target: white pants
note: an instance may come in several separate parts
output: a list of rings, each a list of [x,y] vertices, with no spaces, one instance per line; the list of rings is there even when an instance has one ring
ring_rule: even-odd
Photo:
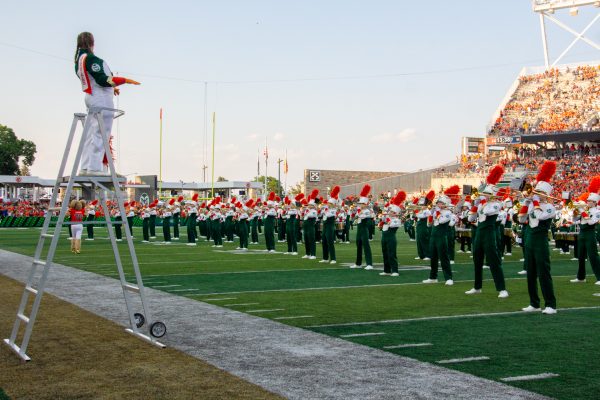
[[[73,224],[75,225],[71,225],[71,231],[73,240],[74,239],[81,239],[83,229],[83,225],[81,224]]]
[[[98,121],[94,116],[90,115],[87,122],[86,139],[83,147],[80,165],[80,169],[92,171],[104,171],[103,160],[105,153],[103,142]],[[92,107],[99,107],[114,108],[113,101],[113,92],[111,87],[110,90],[98,91],[97,94],[85,96],[85,103],[88,110]],[[110,138],[113,121],[113,112],[102,111],[102,118],[106,137]],[[112,156],[109,153],[108,157]]]

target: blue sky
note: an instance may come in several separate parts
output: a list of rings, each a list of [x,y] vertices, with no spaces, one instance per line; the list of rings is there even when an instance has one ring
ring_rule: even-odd
[[[204,81],[208,82],[208,111],[217,113],[215,175],[243,181],[255,176],[257,153],[269,141],[270,175],[276,175],[276,159],[287,149],[290,169],[288,185],[301,181],[304,168],[398,171],[411,171],[453,161],[460,151],[460,136],[482,136],[493,113],[523,65],[543,65],[539,20],[528,0],[482,1],[278,1],[103,1],[100,6],[85,7],[83,2],[59,0],[3,3],[0,30],[0,75],[4,77],[0,97],[0,123],[12,127],[19,136],[37,142],[39,152],[31,173],[48,178],[56,174],[73,113],[84,111],[83,96],[72,63],[77,33],[88,30],[96,37],[96,54],[107,61],[113,71],[143,82],[140,87],[124,87],[118,104],[127,113],[114,129],[121,173],[158,174],[159,108],[164,107],[163,180],[202,181],[204,129]],[[549,24],[550,52],[556,57],[571,38]],[[577,44],[567,61],[599,60],[600,54],[587,45]],[[581,30],[599,10],[591,8],[575,18],[560,12],[556,16]],[[594,28],[587,33],[590,38],[600,38],[600,29]]]

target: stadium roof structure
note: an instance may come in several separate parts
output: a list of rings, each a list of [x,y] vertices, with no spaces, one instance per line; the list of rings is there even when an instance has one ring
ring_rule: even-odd
[[[175,182],[162,182],[161,187],[162,190],[181,190],[204,191],[213,189],[218,190],[252,189],[257,190],[262,189],[264,185],[260,182],[240,181],[228,181],[214,182],[214,186],[212,182],[197,183],[199,182],[188,182],[179,181]]]
[[[520,143],[525,144],[532,144],[544,142],[555,142],[559,143],[572,142],[593,142],[600,141],[600,131],[583,131],[580,130],[576,131],[571,131],[567,132],[543,134],[529,135],[520,135]]]

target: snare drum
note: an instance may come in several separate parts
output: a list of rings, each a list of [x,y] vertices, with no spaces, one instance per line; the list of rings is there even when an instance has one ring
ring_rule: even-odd
[[[336,222],[335,227],[336,225],[336,230],[339,231],[343,231],[344,229],[344,222],[343,222],[339,221],[341,222]]]
[[[514,233],[512,229],[513,228],[504,228],[504,236],[513,238]]]
[[[566,240],[572,242],[574,242],[578,240],[579,233],[577,232],[569,232],[568,231]]]

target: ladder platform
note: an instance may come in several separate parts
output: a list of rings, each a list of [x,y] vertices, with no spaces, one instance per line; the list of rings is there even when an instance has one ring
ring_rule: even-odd
[[[30,286],[26,286],[25,290],[26,290],[31,293],[35,295],[38,293],[38,290]]]
[[[45,266],[46,264],[46,262],[41,260],[34,260],[33,263],[34,265],[38,265]]]
[[[78,175],[73,177],[73,182],[78,183],[112,183],[112,178],[110,175],[104,176],[84,176]],[[121,177],[117,176],[116,178],[118,183],[126,183],[127,179],[125,177]],[[70,179],[70,176],[63,176],[61,182],[64,183],[68,183]]]

